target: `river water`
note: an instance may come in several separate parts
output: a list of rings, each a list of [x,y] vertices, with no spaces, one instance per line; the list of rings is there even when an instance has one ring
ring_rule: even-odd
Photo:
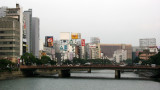
[[[0,90],[160,90],[160,82],[152,81],[154,80],[142,79],[145,77],[139,77],[138,75],[131,72],[126,72],[121,74],[122,79],[114,79],[114,76],[115,72],[111,70],[95,70],[91,72],[93,73],[88,73],[83,71],[79,72],[79,71],[71,73],[71,78],[56,78],[57,75],[54,75],[54,77],[39,77],[21,78],[9,80],[1,80],[0,83]]]

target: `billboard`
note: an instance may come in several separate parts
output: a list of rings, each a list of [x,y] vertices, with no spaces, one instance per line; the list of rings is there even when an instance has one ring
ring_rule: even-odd
[[[67,49],[67,45],[64,45],[64,51],[67,51],[68,47]]]
[[[81,39],[81,46],[85,46],[85,39]]]
[[[45,43],[46,47],[53,47],[53,36],[46,36],[45,39]]]
[[[70,33],[68,32],[61,32],[60,35],[60,39],[63,40],[69,40],[70,38]]]
[[[81,33],[72,33],[71,36],[72,39],[81,39]]]
[[[90,42],[89,47],[90,48],[96,48],[98,46],[95,44],[91,44]]]

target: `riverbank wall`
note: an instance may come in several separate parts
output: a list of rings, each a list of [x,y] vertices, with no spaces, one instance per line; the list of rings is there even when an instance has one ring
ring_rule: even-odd
[[[26,75],[20,70],[18,71],[4,72],[0,72],[0,80],[4,80],[17,78],[22,77],[26,77]],[[45,76],[57,74],[57,71],[55,70],[37,70],[34,72],[34,76]]]
[[[9,72],[0,72],[0,80],[12,79],[20,77],[24,77],[23,73],[20,71],[13,71]]]

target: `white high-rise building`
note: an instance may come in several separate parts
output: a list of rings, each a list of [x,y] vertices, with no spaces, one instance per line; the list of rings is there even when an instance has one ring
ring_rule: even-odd
[[[0,7],[0,18],[6,16],[6,13],[7,7]]]
[[[122,61],[127,59],[127,50],[119,49],[115,51],[114,52],[113,57],[116,62],[119,63]]]
[[[40,36],[39,29],[40,23],[39,18],[35,17],[32,18],[32,22],[31,35],[31,39],[32,37],[31,42],[31,51],[35,57],[39,58],[39,44]]]
[[[152,46],[156,46],[156,39],[154,38],[147,38],[143,39],[140,39],[139,41],[140,47],[146,49],[144,48],[148,49],[148,47]]]
[[[23,50],[29,53],[31,53],[31,35],[32,21],[32,9],[27,10],[29,11],[25,11],[23,12],[24,16],[24,28],[23,33],[24,31],[23,36],[23,42],[26,43],[26,46],[22,46],[25,48],[22,48],[26,50]],[[25,53],[25,52],[24,51],[24,53]]]

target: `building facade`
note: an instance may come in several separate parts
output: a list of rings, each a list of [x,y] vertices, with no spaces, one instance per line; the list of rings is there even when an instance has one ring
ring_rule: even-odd
[[[3,17],[7,16],[6,15],[6,13],[7,7],[0,7],[0,18]]]
[[[149,47],[149,48],[144,50],[141,52],[139,52],[139,55],[138,55],[140,59],[145,60],[147,60],[152,56],[156,55],[158,53],[158,49],[157,46],[151,46],[153,47]]]
[[[104,57],[106,57],[111,60],[113,60],[113,56],[114,52],[115,51],[120,49],[128,51],[127,52],[127,59],[132,59],[132,46],[129,44],[100,44],[101,49],[101,53],[102,52]]]
[[[32,37],[31,42],[31,54],[32,52],[34,56],[38,58],[39,58],[39,42],[40,38],[39,31],[39,24],[40,26],[39,22],[40,24],[39,18],[35,17],[32,18],[32,22],[31,35],[31,39]]]
[[[24,18],[24,22],[23,35],[23,53],[27,52],[30,53],[31,53],[31,45],[32,47],[31,42],[31,35],[32,21],[32,9],[30,9],[28,10],[23,12]]]
[[[20,23],[17,19],[9,17],[2,17],[4,18],[0,18],[0,58],[3,59],[1,58],[6,58],[12,60],[12,61],[17,63],[17,60],[20,56],[20,47],[19,49],[20,45]]]
[[[18,62],[18,60],[22,54],[22,42],[23,38],[22,40],[23,34],[23,17],[22,8],[20,8],[19,4],[16,4],[16,8],[7,8],[9,7],[1,8],[0,10],[0,14],[1,22],[0,26],[1,26],[0,30],[2,31],[1,34],[1,40],[0,42],[4,44],[0,47],[4,50],[2,50],[0,55],[2,55],[1,58],[3,58],[3,57],[11,59],[14,62]],[[6,45],[6,49],[5,46],[4,48],[5,44],[9,44],[11,45]],[[2,34],[3,33],[5,34]],[[16,45],[18,46],[15,46]],[[9,51],[10,50],[12,51]]]
[[[126,60],[127,58],[127,50],[119,49],[115,51],[114,52],[113,57],[116,62],[119,63],[122,61]]]
[[[148,49],[148,47],[152,46],[156,46],[156,39],[154,38],[143,38],[145,39],[140,39],[139,42],[140,45],[139,46],[143,49]]]

